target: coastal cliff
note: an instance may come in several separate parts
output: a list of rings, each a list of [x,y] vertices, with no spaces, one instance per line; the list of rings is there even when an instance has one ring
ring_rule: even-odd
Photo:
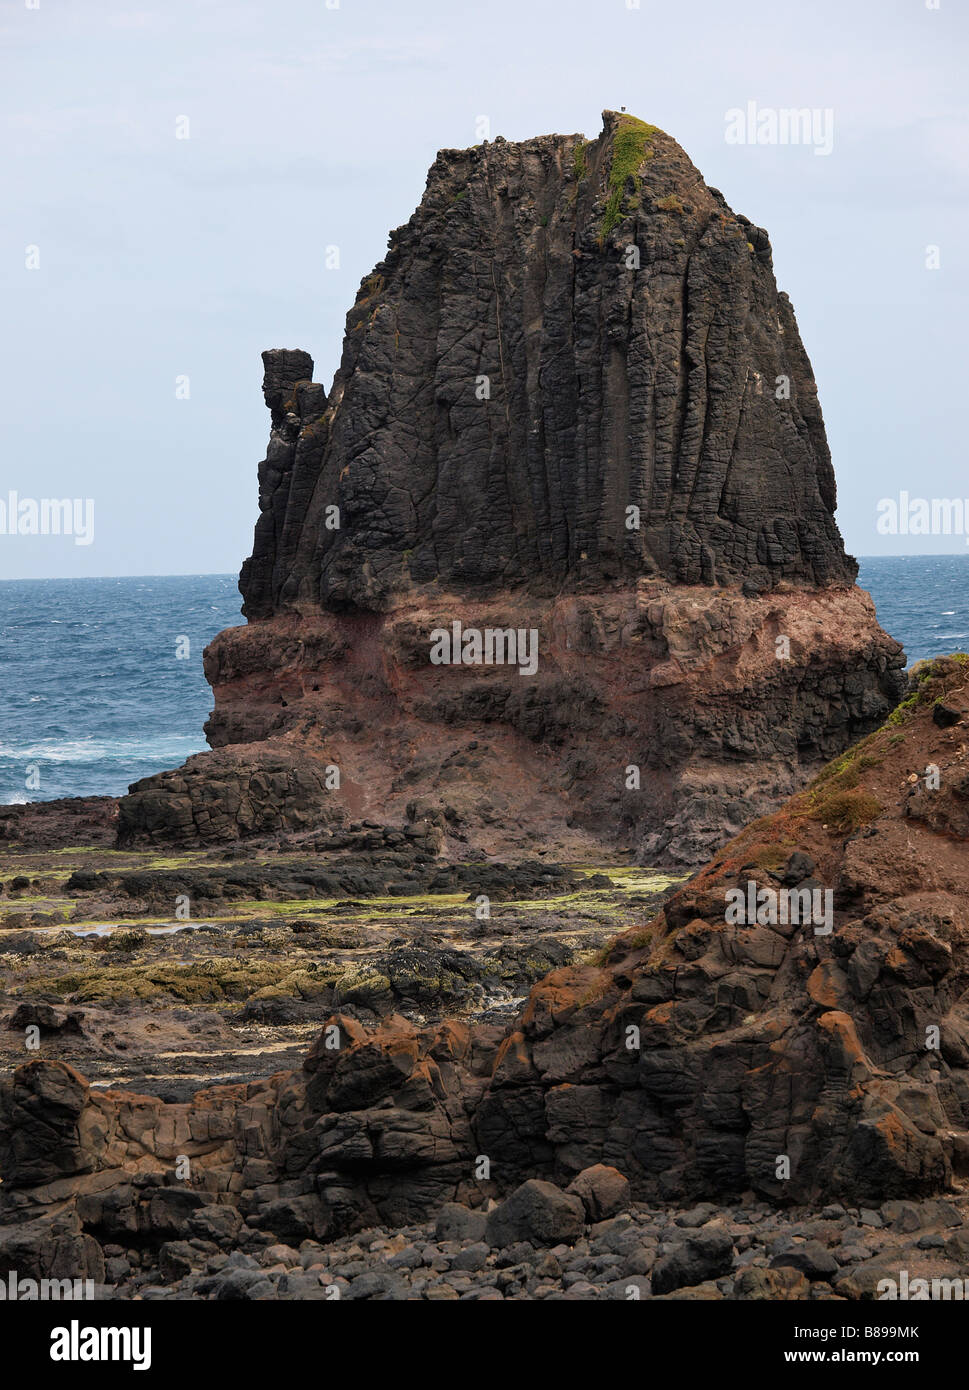
[[[629,116],[606,111],[598,139],[559,135],[439,153],[420,205],[361,288],[348,318],[341,364],[328,394],[303,350],[266,351],[263,389],[272,420],[269,448],[259,471],[259,523],[240,580],[248,626],[224,631],[205,653],[216,704],[206,733],[216,753],[137,784],[120,805],[121,844],[210,844],[256,835],[298,833],[337,816],[439,822],[446,853],[495,852],[527,842],[575,855],[610,845],[647,862],[694,864],[886,716],[901,692],[902,649],[881,630],[834,524],[835,482],[814,380],[788,298],[776,289],[767,234],[730,209],[668,135]],[[534,661],[431,660],[435,632],[516,634],[534,644]]]

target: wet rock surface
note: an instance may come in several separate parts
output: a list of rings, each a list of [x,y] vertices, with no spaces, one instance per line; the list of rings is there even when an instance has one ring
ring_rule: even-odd
[[[434,855],[434,826],[396,828],[351,822],[344,828],[297,837],[297,850],[268,838],[252,858],[203,853],[172,858],[163,854],[67,850],[0,856],[0,1071],[12,1069],[31,1056],[59,1058],[78,1067],[98,1086],[126,1084],[173,1101],[187,1100],[204,1080],[245,1081],[278,1067],[298,1068],[323,1021],[337,1008],[370,1025],[395,1012],[423,1025],[450,1014],[489,1022],[512,1018],[532,985],[550,970],[597,953],[622,925],[641,920],[677,879],[615,864],[602,871],[539,860],[453,863]]]
[[[964,1000],[969,972],[969,868],[960,840],[906,813],[921,793],[909,770],[937,768],[939,807],[958,800],[968,751],[962,723],[940,728],[931,711],[966,688],[965,662],[941,659],[925,672],[892,719],[773,816],[748,828],[703,871],[673,893],[648,924],[626,932],[596,958],[546,974],[513,1022],[447,1017],[431,1026],[390,1011],[373,1022],[342,1009],[325,1019],[299,1069],[200,1090],[179,1101],[93,1086],[62,1060],[28,1060],[0,1085],[0,1219],[50,1258],[52,1222],[66,1232],[79,1259],[136,1234],[142,1251],[187,1239],[185,1221],[196,1214],[232,1251],[246,1226],[274,1243],[333,1242],[367,1228],[440,1224],[440,1239],[461,1241],[459,1283],[487,1272],[495,1242],[519,1265],[522,1247],[580,1246],[587,1222],[626,1202],[674,1207],[684,1235],[641,1261],[653,1295],[707,1297],[870,1296],[870,1278],[883,1268],[881,1231],[897,1221],[908,1272],[957,1255],[969,1154],[969,1055]],[[737,1201],[803,1207],[812,1223],[735,1268],[736,1233],[720,1228],[724,1210]],[[43,1012],[41,997],[16,1027],[47,1029],[56,1055],[87,1022],[72,999]],[[725,907],[739,887],[769,909],[747,922],[730,919]],[[785,886],[818,918],[772,917],[769,905]],[[552,1279],[556,1292],[598,1297],[601,1268],[594,1278]],[[832,1249],[830,1221],[859,1211],[845,1251]],[[410,1296],[381,1275],[365,1280],[357,1297]],[[924,1229],[923,1209],[951,1222],[950,1234]],[[191,1256],[181,1249],[165,1256],[171,1272]]]

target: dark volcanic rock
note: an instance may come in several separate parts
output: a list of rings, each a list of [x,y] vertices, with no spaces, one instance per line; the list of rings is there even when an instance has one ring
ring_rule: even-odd
[[[327,821],[340,819],[341,812],[327,795],[327,775],[324,763],[284,747],[260,746],[240,757],[229,750],[192,757],[182,768],[139,780],[119,802],[118,845],[159,842],[208,843],[326,826]]]
[[[578,1195],[564,1193],[552,1183],[529,1179],[488,1215],[486,1226],[486,1238],[493,1248],[506,1248],[520,1241],[529,1241],[536,1246],[553,1246],[561,1243],[572,1244],[581,1233],[585,1219],[582,1199]]]
[[[600,1163],[582,1171],[568,1187],[568,1192],[582,1199],[589,1221],[597,1222],[613,1216],[628,1205],[630,1198],[630,1186],[627,1179],[615,1168]]]
[[[347,321],[342,361],[330,391],[312,381],[313,361],[299,349],[265,352],[264,394],[272,416],[253,550],[239,580],[250,625],[221,633],[204,658],[216,705],[205,732],[218,753],[138,784],[120,806],[121,842],[202,843],[324,824],[335,807],[397,823],[412,802],[436,817],[460,859],[467,844],[488,853],[537,842],[578,858],[603,840],[635,850],[644,862],[698,863],[747,821],[767,811],[889,712],[900,692],[901,649],[881,632],[834,523],[835,486],[815,384],[788,299],[776,289],[767,234],[730,210],[669,135],[609,111],[596,141],[561,135],[440,152],[414,217],[392,234],[387,258],[364,281]],[[432,664],[432,631],[471,630],[535,634],[537,663]],[[340,790],[320,785],[325,768],[339,768]]]
[[[415,216],[391,235],[388,255],[364,281],[348,320],[343,359],[330,393],[311,382],[312,362],[303,351],[266,352],[264,391],[273,414],[273,438],[260,474],[260,521],[241,583],[247,616],[260,619],[297,606],[380,608],[396,593],[433,582],[452,589],[527,585],[544,592],[660,574],[685,584],[749,581],[768,589],[781,580],[850,584],[855,574],[834,524],[835,484],[814,381],[788,299],[776,290],[767,233],[734,213],[669,136],[630,117],[606,111],[600,137],[545,136],[514,145],[503,140],[439,153]],[[627,159],[630,169],[616,200],[613,182]],[[626,526],[629,506],[640,508],[640,528]]]
[[[38,1061],[24,1064],[0,1090],[0,1169],[5,1185],[29,1187],[53,1181],[64,1175],[87,1171],[93,1166],[101,1137],[83,1131],[82,1122],[90,1095],[87,1081],[71,1068],[61,1064],[53,1065]]]
[[[651,1280],[653,1293],[659,1295],[666,1294],[683,1287],[691,1287],[724,1274],[731,1270],[733,1242],[727,1231],[708,1228],[689,1236],[683,1240],[668,1254],[659,1260],[653,1270]]]
[[[33,1026],[45,1034],[66,1033],[80,1035],[83,1031],[83,1012],[79,1010],[59,1010],[50,1005],[29,1003],[19,1005],[8,1019],[7,1026],[11,1031],[21,1031]]]
[[[961,700],[969,687],[964,663],[940,659],[922,682],[915,702],[771,817],[748,828],[667,902],[653,923],[620,936],[600,962],[556,970],[533,989],[523,1012],[509,1029],[449,1022],[427,1029],[390,1016],[374,1030],[340,1014],[329,1019],[299,1073],[281,1071],[263,1081],[210,1087],[181,1103],[93,1088],[63,1063],[31,1061],[0,1087],[0,1224],[79,1217],[79,1230],[111,1242],[127,1233],[147,1242],[180,1239],[225,1205],[250,1233],[246,1240],[328,1238],[343,1231],[423,1220],[451,1201],[485,1212],[485,1234],[513,1268],[545,1242],[571,1243],[587,1220],[624,1199],[618,1164],[635,1200],[710,1201],[753,1193],[780,1203],[827,1203],[823,1217],[771,1252],[776,1268],[752,1278],[763,1291],[835,1276],[828,1239],[848,1204],[861,1206],[864,1254],[886,1225],[910,1230],[911,1201],[952,1193],[969,1170],[969,859],[951,815],[945,833],[907,811],[912,769],[938,768],[938,812],[962,800],[966,752],[957,726],[940,729],[931,715],[936,699]],[[653,1272],[653,1293],[705,1285],[729,1268],[730,1242],[704,1204],[682,1215]],[[818,919],[736,921],[726,910],[733,889],[782,891],[833,895]],[[440,1229],[480,1242],[480,1218],[449,1208]],[[932,1202],[938,1221],[960,1221],[954,1209]],[[622,1240],[622,1217],[602,1232],[603,1241]],[[621,1246],[639,1275],[647,1273],[641,1253]],[[192,1161],[189,1180],[174,1177],[179,1155]],[[923,1237],[925,1251],[944,1247],[948,1233]]]

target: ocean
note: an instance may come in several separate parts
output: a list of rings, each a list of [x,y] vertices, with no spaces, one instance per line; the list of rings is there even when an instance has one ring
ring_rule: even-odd
[[[957,651],[969,651],[969,555],[861,557],[858,584],[869,591],[874,601],[881,627],[904,645],[907,663]]]
[[[202,666],[202,649],[222,628],[242,623],[236,575],[12,581],[0,582],[0,805],[70,796],[125,793],[130,782],[178,764],[207,746],[201,728],[213,704]]]
[[[235,574],[146,578],[0,581],[0,804],[97,794],[123,795],[131,781],[177,765],[206,746],[201,729],[213,703],[202,669],[202,649],[220,629],[242,623]],[[969,556],[862,558],[859,581],[873,596],[882,626],[905,645],[908,662],[969,647]]]

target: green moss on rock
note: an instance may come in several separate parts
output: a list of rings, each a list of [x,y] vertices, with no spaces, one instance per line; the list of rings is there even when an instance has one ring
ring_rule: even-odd
[[[600,239],[604,240],[621,219],[623,198],[628,180],[632,178],[638,183],[638,172],[643,163],[653,155],[652,139],[659,129],[629,115],[622,115],[619,120],[612,142],[612,161],[609,179],[609,195],[600,232]]]

